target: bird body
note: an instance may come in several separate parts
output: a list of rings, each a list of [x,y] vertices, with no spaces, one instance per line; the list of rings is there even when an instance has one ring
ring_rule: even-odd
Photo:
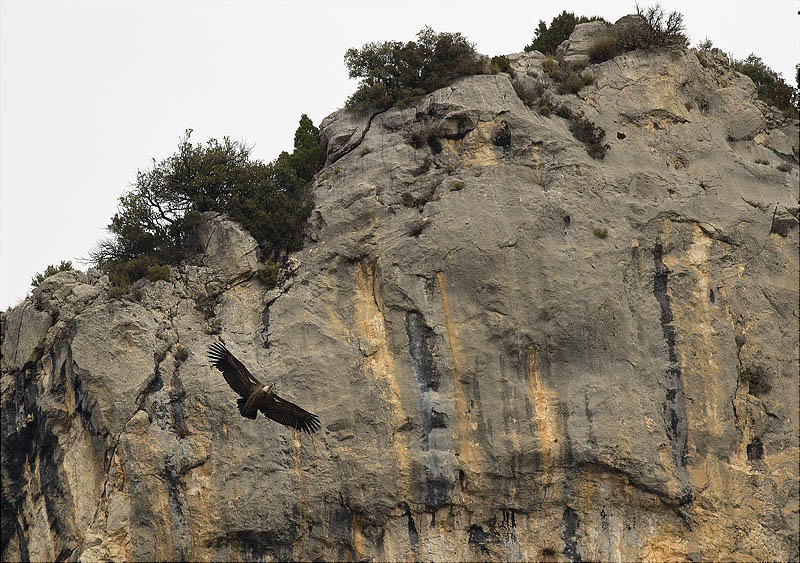
[[[253,376],[247,369],[226,347],[221,339],[209,347],[208,356],[212,366],[219,370],[228,384],[241,398],[237,399],[237,404],[241,415],[250,419],[255,419],[259,411],[269,418],[286,426],[311,434],[320,429],[320,422],[317,416],[282,398],[273,392],[274,384],[264,385]]]

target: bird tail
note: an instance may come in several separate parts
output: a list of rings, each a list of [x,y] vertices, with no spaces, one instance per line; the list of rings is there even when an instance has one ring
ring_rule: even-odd
[[[245,406],[246,404],[246,400],[242,398],[237,399],[237,403],[239,410],[240,414],[244,417],[255,420],[257,416],[257,410],[246,410]]]

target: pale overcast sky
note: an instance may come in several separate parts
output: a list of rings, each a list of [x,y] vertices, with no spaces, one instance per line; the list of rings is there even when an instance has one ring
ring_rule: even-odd
[[[342,61],[345,50],[369,41],[410,40],[426,24],[438,31],[460,31],[486,55],[521,52],[540,18],[548,22],[564,9],[586,15],[600,15],[611,21],[634,11],[634,1],[458,1],[390,2],[368,1],[130,1],[0,1],[0,309],[12,306],[27,295],[31,277],[50,263],[83,258],[100,238],[116,209],[117,199],[135,178],[136,170],[173,153],[185,129],[192,128],[195,142],[226,135],[255,145],[254,156],[268,161],[290,147],[300,114],[305,112],[317,123],[341,106],[355,87]],[[800,4],[796,1],[663,1],[664,9],[682,11],[692,45],[708,36],[715,45],[741,59],[753,51],[794,85],[794,66],[800,57]]]

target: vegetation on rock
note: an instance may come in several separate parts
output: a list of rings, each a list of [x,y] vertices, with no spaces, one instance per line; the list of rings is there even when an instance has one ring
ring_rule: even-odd
[[[610,34],[598,40],[589,47],[587,54],[591,63],[596,63],[605,61],[611,59],[619,53],[618,41],[616,35]]]
[[[264,267],[257,271],[256,276],[268,289],[272,289],[278,284],[280,268],[280,264],[270,259],[268,259]]]
[[[596,63],[606,61],[623,52],[638,49],[644,49],[649,50],[672,47],[686,47],[689,42],[685,32],[682,14],[676,11],[666,14],[658,3],[653,6],[645,8],[636,5],[636,12],[638,23],[628,22],[624,25],[619,22],[611,27],[609,34],[599,39],[590,46],[587,53],[591,62]]]
[[[540,20],[538,26],[534,32],[534,38],[531,43],[524,47],[524,51],[528,52],[536,50],[549,55],[555,54],[556,48],[572,34],[576,25],[593,21],[605,21],[602,17],[596,16],[590,17],[582,16],[576,17],[574,13],[565,11],[553,19],[549,27],[543,20]]]
[[[307,116],[303,115],[295,135],[293,153],[284,152],[273,162],[265,163],[250,157],[251,148],[240,142],[212,139],[203,144],[191,144],[188,130],[176,153],[160,162],[155,161],[149,170],[139,171],[133,187],[120,198],[119,209],[108,228],[113,237],[100,242],[90,256],[95,265],[108,275],[118,292],[124,292],[130,283],[146,276],[152,279],[169,279],[164,265],[179,263],[200,249],[195,234],[202,212],[211,211],[221,212],[238,222],[256,239],[265,255],[273,259],[302,247],[303,228],[313,206],[310,183],[314,175],[323,165],[325,157],[318,130]]]
[[[473,44],[459,33],[436,33],[429,27],[425,27],[417,35],[417,41],[402,42],[394,41],[367,43],[359,49],[351,48],[345,52],[345,61],[351,78],[360,78],[359,86],[346,102],[346,107],[352,111],[384,110],[396,104],[403,106],[410,104],[420,96],[447,85],[458,77],[486,72],[486,63],[476,52]],[[494,61],[499,70],[505,67],[502,61]]]
[[[658,3],[645,9],[636,4],[636,13],[643,21],[644,25],[625,27],[616,33],[618,43],[622,51],[637,49],[653,49],[669,47],[680,47],[685,48],[689,43],[688,38],[685,34],[685,27],[682,14],[676,11],[666,14]]]
[[[516,77],[512,80],[512,86],[519,97],[526,105],[538,111],[540,115],[547,117],[555,107],[555,103],[553,97],[548,88],[548,83],[545,79],[539,78],[534,78],[531,75]]]
[[[793,87],[785,81],[782,75],[773,70],[763,62],[761,58],[751,53],[748,57],[742,60],[731,59],[731,68],[749,77],[756,86],[758,98],[770,105],[791,114],[797,115],[799,102],[798,97],[798,89]],[[800,78],[797,83],[800,87]]]
[[[570,130],[575,138],[586,145],[588,154],[593,158],[600,160],[604,158],[607,149],[607,145],[603,143],[605,136],[605,130],[598,126],[593,122],[581,116],[575,116],[570,126]]]
[[[38,273],[31,279],[31,287],[37,287],[47,278],[60,272],[67,271],[71,271],[74,269],[71,261],[66,261],[62,260],[58,266],[52,265],[48,265],[43,272]]]
[[[773,70],[759,57],[752,53],[744,59],[738,60],[717,48],[714,48],[711,40],[707,38],[697,45],[698,50],[696,54],[701,65],[706,69],[711,64],[709,58],[715,53],[726,58],[728,64],[732,69],[749,77],[754,83],[757,89],[757,95],[760,100],[783,111],[786,115],[792,115],[796,117],[800,108],[800,64],[796,65],[796,88],[786,82],[781,74]]]
[[[150,266],[147,270],[146,276],[149,280],[153,282],[162,280],[165,281],[171,281],[171,272],[169,266],[165,265],[157,266]]]
[[[571,93],[576,93],[585,86],[591,84],[595,78],[588,72],[582,72],[586,65],[572,63],[567,61],[561,57],[555,58],[548,58],[543,61],[542,66],[545,73],[558,84],[558,91],[560,94]]]
[[[496,74],[502,72],[512,74],[512,70],[510,60],[504,55],[499,56],[493,56],[490,60],[490,74]]]

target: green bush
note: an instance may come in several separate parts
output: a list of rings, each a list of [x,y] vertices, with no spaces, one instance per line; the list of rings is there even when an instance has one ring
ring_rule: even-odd
[[[698,49],[703,50],[711,50],[713,46],[713,42],[707,37],[702,41],[698,43]]]
[[[309,187],[314,174],[324,165],[325,152],[319,140],[319,132],[307,116],[303,115],[295,135],[293,153],[284,152],[274,161],[267,164],[250,158],[250,148],[240,142],[210,140],[204,145],[190,143],[190,129],[174,155],[152,165],[149,170],[138,172],[135,185],[120,198],[119,209],[108,228],[113,237],[100,242],[90,255],[96,266],[109,275],[113,286],[124,289],[131,283],[147,275],[150,268],[176,264],[200,250],[195,231],[205,210],[221,212],[238,222],[256,239],[265,255],[273,258],[302,247],[303,228],[313,206]]]
[[[796,66],[796,85],[794,93],[793,101],[794,107],[800,109],[800,62]]]
[[[48,265],[43,272],[37,274],[31,279],[31,287],[37,287],[47,278],[60,272],[74,270],[71,261],[64,261],[62,260],[58,266]]]
[[[276,262],[272,260],[267,260],[265,266],[256,272],[256,276],[268,289],[272,289],[277,285],[279,278],[280,265]]]
[[[560,104],[556,109],[556,115],[563,118],[573,120],[575,116],[570,108],[565,104]]]
[[[617,38],[613,35],[607,35],[594,42],[589,48],[587,53],[591,62],[593,63],[597,63],[609,60],[618,54]]]
[[[594,79],[592,75],[587,72],[579,73],[573,70],[569,69],[562,72],[558,77],[559,83],[558,91],[562,94],[569,93],[577,93],[584,87],[592,83]]]
[[[418,40],[405,43],[397,41],[367,43],[359,49],[349,48],[344,55],[350,78],[360,78],[358,89],[347,99],[346,108],[359,112],[386,109],[394,105],[408,106],[421,96],[449,84],[458,77],[484,72],[486,65],[476,52],[472,43],[459,33],[436,33],[429,27],[425,27],[417,35]]]
[[[559,62],[555,58],[551,57],[546,57],[542,62],[542,66],[543,70],[546,74],[552,78],[556,77],[559,71]]]
[[[554,54],[558,46],[571,35],[576,25],[593,21],[606,21],[602,18],[597,16],[591,17],[587,17],[583,16],[577,17],[571,12],[565,10],[553,19],[549,28],[544,21],[540,20],[537,28],[534,32],[534,38],[530,44],[524,47],[525,52],[537,50],[545,54]]]
[[[171,279],[171,272],[169,266],[165,265],[156,265],[154,266],[150,266],[147,270],[146,276],[149,280],[153,282],[161,280],[169,282]]]
[[[607,148],[603,142],[605,135],[605,131],[590,121],[581,116],[574,117],[570,126],[570,130],[575,138],[586,145],[588,154],[593,158],[600,160],[604,158]]]
[[[766,65],[761,58],[751,53],[745,60],[731,60],[731,68],[749,77],[756,85],[758,98],[770,105],[791,114],[797,115],[797,89],[786,83],[782,76]]]
[[[103,266],[103,271],[108,275],[112,285],[112,289],[119,294],[123,294],[127,292],[131,283],[148,276],[151,269],[160,267],[153,257],[144,255],[127,260],[119,261],[113,261]]]
[[[501,72],[505,73],[512,74],[512,70],[510,60],[504,55],[492,57],[490,61],[490,74],[496,74]]]
[[[562,94],[569,93],[576,93],[585,86],[593,82],[593,76],[587,72],[580,72],[586,65],[574,64],[565,61],[562,57],[556,58],[549,57],[542,61],[542,67],[545,73],[558,84],[558,92]]]

